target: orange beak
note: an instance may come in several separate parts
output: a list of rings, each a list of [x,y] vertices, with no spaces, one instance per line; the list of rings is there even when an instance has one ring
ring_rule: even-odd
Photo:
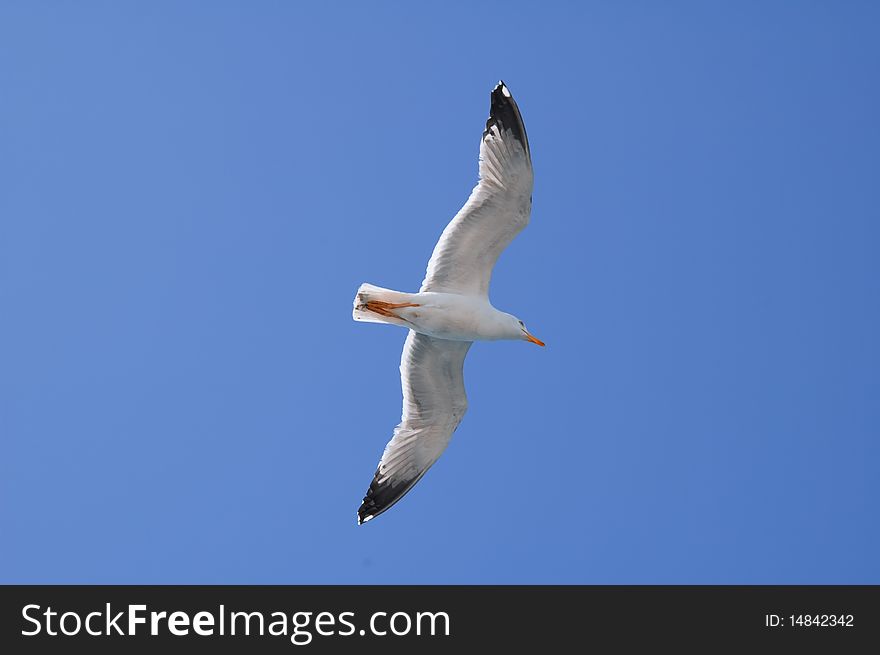
[[[545,345],[546,344],[532,335],[530,333],[526,332],[526,337],[528,341],[537,345],[540,346],[544,347]]]

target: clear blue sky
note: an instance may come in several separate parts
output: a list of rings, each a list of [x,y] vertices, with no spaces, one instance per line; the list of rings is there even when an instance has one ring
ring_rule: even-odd
[[[880,10],[869,2],[612,3],[346,3],[8,3],[0,17],[0,581],[118,583],[880,583],[880,209]],[[360,282],[416,290],[437,237],[476,181],[478,143],[492,86],[506,80],[525,115],[536,172],[532,223],[503,255],[493,278],[492,302],[524,319],[547,349],[520,343],[476,344],[464,367],[471,408],[443,458],[399,505],[361,528],[354,515],[400,412],[398,364],[404,331],[350,320],[351,300]]]

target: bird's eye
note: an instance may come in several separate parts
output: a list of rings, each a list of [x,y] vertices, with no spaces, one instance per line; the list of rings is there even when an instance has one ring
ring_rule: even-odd
[[[520,326],[524,328],[524,325],[523,321],[520,320],[519,323]]]

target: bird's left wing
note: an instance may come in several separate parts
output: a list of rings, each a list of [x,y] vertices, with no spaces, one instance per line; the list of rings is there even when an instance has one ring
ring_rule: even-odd
[[[491,94],[491,106],[480,148],[479,181],[464,206],[446,227],[434,249],[421,290],[487,296],[493,268],[501,252],[529,222],[533,176],[528,140],[518,107],[504,83],[500,81]]]
[[[386,511],[414,486],[444,451],[468,407],[463,380],[463,363],[471,342],[445,340],[410,331],[403,350],[400,367],[403,396],[402,418],[386,448],[358,513],[358,523],[363,523]]]

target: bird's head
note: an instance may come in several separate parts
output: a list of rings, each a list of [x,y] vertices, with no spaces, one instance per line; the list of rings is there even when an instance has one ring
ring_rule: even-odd
[[[532,335],[527,329],[523,321],[513,316],[510,317],[513,319],[514,324],[510,325],[515,336],[514,338],[525,340],[540,346],[545,346],[545,343]]]

